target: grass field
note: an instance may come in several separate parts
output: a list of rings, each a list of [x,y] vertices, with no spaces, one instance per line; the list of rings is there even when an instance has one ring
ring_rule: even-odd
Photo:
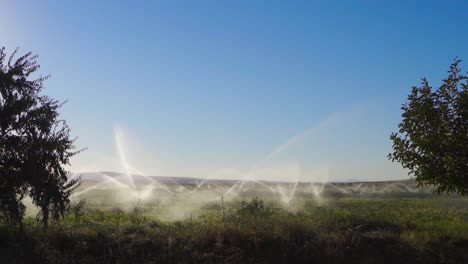
[[[45,231],[33,217],[25,219],[25,234],[20,236],[13,227],[6,225],[0,227],[0,253],[5,263],[396,263],[468,263],[468,199],[456,196],[433,196],[426,192],[418,193],[395,192],[367,195],[358,192],[341,195],[334,194],[315,197],[299,192],[296,198],[285,204],[273,197],[254,198],[255,192],[251,191],[223,203],[211,197],[202,204],[189,199],[183,200],[181,196],[168,200],[158,199],[138,200],[136,204],[129,203],[125,206],[112,198],[111,191],[99,191],[101,199],[97,200],[90,192],[86,194],[87,204],[75,202],[64,219],[54,222]]]

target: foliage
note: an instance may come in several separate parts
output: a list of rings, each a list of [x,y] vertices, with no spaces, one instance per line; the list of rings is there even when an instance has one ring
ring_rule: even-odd
[[[393,153],[389,154],[390,160],[400,162],[404,168],[409,169],[409,173],[413,175],[420,186],[427,185],[432,185],[436,193],[451,192],[468,195],[468,80],[467,76],[463,75],[458,66],[461,60],[455,60],[450,67],[447,77],[439,88],[433,90],[428,81],[424,78],[420,87],[413,87],[407,103],[402,106],[402,121],[399,125],[399,131],[390,135],[393,142]]]
[[[229,221],[239,223],[250,223],[256,225],[259,220],[263,220],[268,219],[275,213],[272,207],[268,205],[262,200],[256,197],[249,202],[241,201],[238,208],[235,208],[229,212],[226,218]]]
[[[63,215],[69,202],[69,196],[74,187],[79,183],[79,179],[71,180],[67,179],[67,173],[63,166],[69,163],[69,159],[78,152],[74,151],[73,141],[69,136],[70,130],[65,121],[59,119],[58,110],[62,104],[47,96],[39,94],[43,88],[43,83],[48,77],[39,77],[35,79],[32,77],[40,67],[36,60],[38,56],[32,56],[28,53],[15,59],[16,50],[7,58],[5,48],[0,48],[0,217],[12,223],[21,224],[25,208],[21,200],[28,194],[40,209],[39,217],[46,226],[50,216],[56,218]]]
[[[83,216],[85,207],[86,205],[86,200],[84,199],[82,199],[78,201],[70,204],[68,208],[68,213],[73,215],[75,218],[79,218]]]

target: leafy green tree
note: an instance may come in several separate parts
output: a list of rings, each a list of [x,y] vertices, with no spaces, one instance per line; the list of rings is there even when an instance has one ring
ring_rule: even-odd
[[[65,121],[59,119],[58,110],[62,104],[51,98],[40,94],[43,88],[43,83],[48,77],[31,78],[40,66],[36,61],[37,57],[28,53],[15,59],[17,49],[7,58],[5,48],[0,48],[0,217],[8,222],[21,225],[25,210],[23,200],[26,196],[30,196],[33,202],[40,210],[38,217],[46,227],[50,217],[57,218],[63,215],[70,201],[69,198],[72,191],[79,183],[81,179],[69,180],[64,165],[69,164],[69,158],[78,153],[73,144],[74,140],[69,137],[70,130]]]
[[[419,186],[432,185],[435,193],[458,193],[462,195],[468,195],[468,77],[462,74],[459,68],[460,60],[455,60],[451,65],[447,77],[437,89],[433,89],[424,77],[420,87],[413,87],[407,101],[402,107],[403,113],[398,133],[392,133],[390,138],[393,142],[393,153],[389,153],[389,159],[400,162],[404,168],[409,169],[409,174],[414,176]]]

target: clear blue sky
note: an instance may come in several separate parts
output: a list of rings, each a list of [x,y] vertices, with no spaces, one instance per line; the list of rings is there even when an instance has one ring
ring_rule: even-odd
[[[395,130],[401,113],[400,108],[411,88],[425,76],[435,85],[439,84],[453,58],[468,60],[468,4],[463,1],[319,1],[155,1],[151,4],[137,1],[1,1],[0,16],[0,44],[11,51],[18,46],[22,52],[31,51],[40,55],[41,72],[52,76],[46,83],[45,93],[60,100],[69,100],[61,112],[77,137],[77,146],[89,148],[72,161],[72,170],[123,170],[122,157],[131,168],[147,174],[182,175],[209,177],[239,177],[246,174],[259,178],[294,177],[301,179],[328,178],[333,180],[372,179],[378,180],[404,178],[406,173],[387,160],[386,154],[391,151],[390,133]],[[121,157],[116,139],[120,142]]]

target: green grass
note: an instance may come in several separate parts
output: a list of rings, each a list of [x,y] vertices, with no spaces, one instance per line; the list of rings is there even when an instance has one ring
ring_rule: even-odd
[[[116,208],[106,209],[90,207],[72,210],[64,219],[54,222],[45,231],[32,217],[25,220],[26,236],[20,237],[12,226],[0,225],[0,253],[7,262],[61,263],[351,263],[391,263],[395,261],[406,263],[464,263],[468,258],[468,198],[435,196],[430,198],[377,198],[303,199],[286,208],[256,199],[246,202],[229,204],[224,212],[215,204],[207,205],[196,212],[197,216],[176,221],[160,220],[157,213],[166,209],[160,206],[150,206],[124,210]]]

